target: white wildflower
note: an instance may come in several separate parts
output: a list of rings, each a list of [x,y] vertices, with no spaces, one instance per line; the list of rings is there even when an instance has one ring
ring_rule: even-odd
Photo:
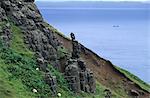
[[[39,68],[36,68],[37,71],[39,71]]]
[[[61,97],[61,93],[58,93],[57,96],[60,97]]]
[[[39,92],[35,89],[31,90],[35,93]]]

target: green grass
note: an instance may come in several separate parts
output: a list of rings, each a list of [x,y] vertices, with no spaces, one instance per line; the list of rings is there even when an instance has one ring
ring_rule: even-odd
[[[43,96],[44,98],[48,98],[50,91],[47,90],[49,89],[48,87],[44,82],[42,78],[42,72],[39,71],[39,72],[35,70],[36,66],[34,60],[25,56],[23,56],[13,50],[9,49],[1,48],[0,53],[0,65],[1,63],[0,70],[0,77],[4,78],[0,81],[2,85],[0,87],[1,94],[3,97],[4,98],[10,98],[8,97],[15,98],[29,98],[33,97],[34,98],[38,96]],[[77,94],[77,95],[68,90],[67,84],[62,74],[51,66],[49,64],[49,69],[51,70],[52,74],[56,76],[58,80],[58,93],[59,91],[62,95],[62,98],[89,98],[93,97],[98,98],[103,98],[104,94],[105,87],[97,83],[97,89],[95,94],[91,94],[83,93]],[[32,94],[32,89],[34,89],[34,88],[38,90],[38,94],[37,95],[33,93]],[[118,97],[113,97],[116,98]]]
[[[2,50],[1,52],[2,47],[1,46],[0,53],[1,57],[0,58],[0,98],[32,98],[34,97],[31,97],[35,95],[29,91],[27,91],[27,90],[23,84],[21,80],[17,79],[13,79],[9,77],[12,77],[12,74],[7,71],[6,68],[9,66],[14,66],[10,64],[6,64],[5,62],[7,61],[2,59],[3,54],[2,56]]]
[[[11,23],[12,27],[11,25],[11,31],[13,32],[13,36],[11,37],[13,37],[11,41],[11,47],[10,45],[11,49],[12,49],[19,53],[19,54],[27,56],[32,58],[34,53],[29,50],[26,46],[27,45],[24,45],[23,35],[21,29],[16,26],[12,24]]]
[[[142,89],[147,91],[150,92],[150,85],[146,83],[136,76],[129,72],[119,67],[115,66],[114,66],[116,69],[122,73],[132,81],[141,87]]]
[[[1,40],[0,43],[0,94],[2,98],[35,98],[38,96],[44,97],[45,98],[49,96],[50,96],[51,92],[48,85],[44,82],[43,77],[43,73],[35,70],[36,68],[36,62],[33,55],[35,53],[33,53],[27,49],[26,45],[24,44],[22,32],[21,32],[20,28],[17,27],[11,23],[11,30],[13,33],[13,37],[11,43],[10,48],[6,48],[2,42]],[[38,90],[38,94],[34,94],[32,91],[32,89],[36,89]],[[1,26],[2,28],[2,25]]]

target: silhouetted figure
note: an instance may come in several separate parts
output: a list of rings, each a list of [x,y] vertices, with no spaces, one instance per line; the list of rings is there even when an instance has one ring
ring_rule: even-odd
[[[76,59],[80,58],[81,48],[80,43],[79,45],[78,41],[75,40],[75,36],[74,33],[71,33],[70,35],[72,39],[72,59]]]
[[[70,35],[72,39],[73,42],[75,40],[75,36],[74,33],[71,33]]]

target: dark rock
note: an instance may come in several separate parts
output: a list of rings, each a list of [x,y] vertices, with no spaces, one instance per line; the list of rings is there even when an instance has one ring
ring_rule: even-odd
[[[69,34],[71,35],[72,41],[72,56],[71,58],[73,59],[69,59],[66,65],[67,66],[65,70],[65,75],[70,88],[72,91],[77,92],[81,91],[81,90],[88,93],[95,93],[96,89],[96,83],[94,77],[93,72],[92,72],[88,69],[86,67],[86,63],[85,65],[84,61],[79,59],[80,57],[80,45],[75,39],[75,37],[73,33]]]
[[[87,91],[87,80],[88,82],[87,78],[87,75],[84,71],[82,72],[81,70],[80,75],[80,86],[82,91]],[[89,92],[89,89],[88,90]]]
[[[73,41],[72,43],[73,47],[72,45],[73,49],[72,56],[73,59],[78,59],[80,56],[81,49],[80,48],[80,43],[79,45],[78,41]]]
[[[17,4],[17,5],[20,10],[23,6],[22,2],[19,1]]]
[[[90,90],[91,93],[95,93],[96,89],[96,82],[94,78],[93,71],[92,73],[89,69],[88,72],[88,76],[87,74],[88,83]]]
[[[15,21],[13,22],[17,25],[21,25],[25,23],[20,19],[25,18],[24,14],[20,11],[14,11],[10,13],[9,12],[10,17]]]
[[[86,66],[83,60],[78,60],[78,65],[81,70],[85,71],[86,70]]]
[[[1,7],[6,11],[7,11],[7,12],[11,10],[11,2],[8,0],[4,0],[6,1],[2,1]]]
[[[112,92],[108,89],[106,89],[104,90],[105,94],[105,98],[112,98]]]
[[[29,19],[23,18],[22,18],[21,22],[18,24],[22,26],[20,27],[23,28],[25,30],[33,30],[37,29],[37,28],[34,21]]]
[[[66,67],[65,72],[65,76],[69,85],[70,90],[74,92],[80,92],[80,83],[79,74],[79,70],[78,65],[74,62],[75,61],[71,62],[71,59],[70,61],[71,63]]]
[[[8,20],[4,9],[0,7],[0,21],[7,21]]]
[[[67,81],[69,84],[71,90],[75,92],[79,92],[81,90],[88,93],[95,93],[96,89],[96,84],[93,73],[88,69],[87,70],[86,66],[82,60],[70,59],[67,64],[67,66],[65,70],[65,76],[67,77]]]
[[[7,47],[9,47],[10,41],[12,37],[12,33],[10,29],[10,24],[8,22],[3,28],[2,26],[1,35],[0,36],[2,40]]]
[[[50,73],[46,73],[45,76],[45,82],[49,85],[53,95],[56,95],[57,93],[57,83],[56,76],[51,76],[53,75],[49,72]]]

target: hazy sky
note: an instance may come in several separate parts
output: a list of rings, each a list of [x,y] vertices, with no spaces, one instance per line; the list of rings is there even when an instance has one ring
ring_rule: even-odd
[[[143,2],[146,1],[150,1],[148,0],[35,0],[38,1],[139,1]]]

